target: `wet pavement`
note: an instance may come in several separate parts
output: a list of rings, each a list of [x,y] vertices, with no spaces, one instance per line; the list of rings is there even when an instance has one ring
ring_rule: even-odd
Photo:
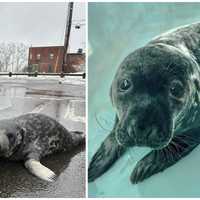
[[[59,78],[31,77],[21,78],[16,78],[0,77],[0,119],[9,118],[32,112],[35,113],[42,113],[52,117],[58,121],[69,130],[85,131],[85,81],[81,77],[79,78],[67,77],[63,79]],[[17,162],[7,162],[3,160],[0,160],[0,197],[85,197],[85,147],[82,146],[69,153],[58,153],[43,159],[42,163],[54,171],[58,175],[58,179],[53,183],[44,182],[33,176],[24,168],[23,163]]]

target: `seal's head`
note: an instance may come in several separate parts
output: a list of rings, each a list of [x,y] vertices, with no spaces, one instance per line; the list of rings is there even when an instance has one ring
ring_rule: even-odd
[[[120,66],[116,74],[112,84],[110,93],[112,102],[117,112],[118,123],[115,127],[116,139],[120,145],[131,146],[133,145],[150,147],[155,149],[159,149],[165,147],[173,137],[176,120],[181,113],[184,113],[183,110],[188,108],[190,104],[191,96],[194,95],[194,81],[191,77],[195,74],[196,62],[191,57],[177,48],[164,44],[151,44],[135,51],[127,57],[125,59]]]
[[[18,146],[22,142],[23,134],[22,132],[24,132],[23,129],[20,128],[14,125],[12,126],[6,126],[6,124],[4,124],[0,127],[2,127],[0,130],[0,157],[8,157],[13,154]]]

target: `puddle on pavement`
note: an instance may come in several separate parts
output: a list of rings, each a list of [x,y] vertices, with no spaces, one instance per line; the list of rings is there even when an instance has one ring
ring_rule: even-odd
[[[0,183],[0,198],[11,197],[80,197],[84,197],[84,188],[85,190],[84,184],[81,188],[76,185],[77,180],[83,183],[82,179],[83,179],[85,169],[83,164],[84,158],[82,162],[79,158],[84,157],[84,146],[82,146],[77,149],[73,151],[66,153],[67,152],[55,154],[43,159],[42,162],[43,164],[53,170],[58,176],[57,181],[53,183],[49,183],[41,180],[31,175],[25,168],[21,162],[12,162],[1,160],[0,163],[0,172],[1,176]],[[64,184],[66,190],[62,190],[58,186]],[[65,173],[66,168],[68,171],[67,175]],[[68,180],[69,181],[65,181],[66,175]],[[83,178],[78,178],[81,176]]]

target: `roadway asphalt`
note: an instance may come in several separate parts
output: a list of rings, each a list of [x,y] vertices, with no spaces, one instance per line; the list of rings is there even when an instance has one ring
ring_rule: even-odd
[[[34,78],[36,77],[16,78],[0,77],[0,119],[11,118],[22,114],[31,112],[38,113],[43,113],[52,117],[57,120],[69,130],[74,130],[85,131],[85,81],[81,78],[59,78],[43,77]],[[33,176],[24,168],[23,163],[17,162],[7,162],[4,160],[0,160],[0,197],[85,197],[85,146],[81,146],[72,152],[68,153],[58,153],[43,159],[42,161],[45,165],[53,170],[58,176],[57,182],[51,183],[47,183]]]

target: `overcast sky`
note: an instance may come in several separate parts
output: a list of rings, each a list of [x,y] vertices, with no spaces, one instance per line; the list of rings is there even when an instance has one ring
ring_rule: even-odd
[[[0,2],[0,42],[22,42],[31,46],[63,45],[64,41],[64,36],[66,23],[67,7],[67,3],[28,3],[4,3]],[[76,52],[78,48],[85,48],[85,25],[81,24],[85,24],[85,3],[74,3],[73,16],[73,24],[70,38],[70,42],[69,46],[70,52]],[[75,24],[79,23],[83,26],[79,29],[75,29]]]

